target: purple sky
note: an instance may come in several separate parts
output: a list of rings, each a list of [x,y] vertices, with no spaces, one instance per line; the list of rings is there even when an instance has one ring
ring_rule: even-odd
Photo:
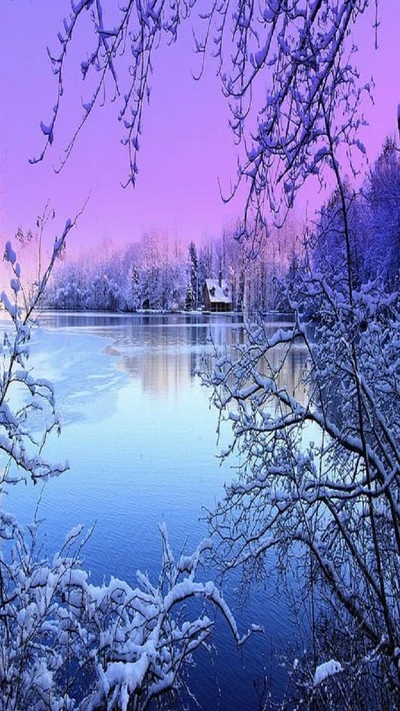
[[[3,59],[0,81],[0,229],[2,238],[12,236],[20,225],[23,229],[35,226],[36,218],[49,198],[58,215],[53,228],[58,230],[68,216],[73,216],[90,193],[90,201],[73,236],[76,246],[108,238],[116,242],[138,239],[144,230],[151,228],[164,229],[186,241],[193,238],[198,241],[207,233],[216,234],[240,213],[240,199],[226,206],[220,199],[217,176],[228,191],[230,179],[234,178],[237,152],[227,126],[228,113],[215,76],[215,69],[210,66],[202,82],[193,82],[190,71],[196,67],[196,58],[190,53],[191,39],[190,33],[156,60],[151,104],[146,113],[139,162],[138,188],[122,190],[120,184],[127,176],[127,156],[119,141],[122,131],[115,119],[115,105],[98,111],[79,138],[71,158],[59,176],[52,171],[81,112],[79,97],[88,98],[88,92],[77,74],[68,76],[63,115],[53,149],[40,165],[28,165],[28,158],[38,154],[43,144],[38,122],[48,121],[54,101],[56,88],[46,53],[46,45],[57,49],[56,34],[61,25],[60,19],[68,12],[69,3],[62,0],[2,0],[0,12],[0,45]],[[395,132],[397,105],[400,101],[398,46],[400,31],[400,0],[384,0],[381,5],[380,49],[374,52],[370,12],[368,22],[363,21],[357,41],[360,47],[360,65],[365,81],[373,74],[376,82],[375,106],[365,106],[365,112],[370,124],[361,137],[373,161],[386,135]],[[76,59],[83,59],[84,35]]]

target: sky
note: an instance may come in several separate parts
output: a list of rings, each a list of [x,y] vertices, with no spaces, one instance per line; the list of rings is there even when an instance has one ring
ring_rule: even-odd
[[[196,83],[191,77],[197,66],[190,31],[184,32],[180,42],[160,54],[155,61],[151,101],[146,110],[139,160],[138,182],[135,189],[120,187],[127,175],[127,155],[120,142],[123,132],[117,121],[115,104],[99,109],[79,137],[71,157],[59,175],[53,172],[82,111],[80,99],[89,97],[76,69],[67,74],[63,111],[54,146],[41,164],[29,165],[29,159],[38,154],[43,146],[40,121],[48,122],[57,93],[45,46],[57,49],[57,33],[64,17],[69,11],[69,3],[64,0],[2,0],[0,12],[0,50],[2,54],[0,82],[0,235],[3,240],[12,237],[19,227],[25,230],[34,227],[48,200],[57,215],[51,230],[59,232],[66,219],[74,216],[89,197],[73,237],[75,248],[110,240],[115,244],[137,240],[148,229],[167,231],[171,236],[198,242],[206,235],[217,235],[241,213],[241,196],[227,205],[221,200],[218,178],[226,194],[236,174],[237,150],[228,127],[229,113],[215,74],[215,65],[208,64],[203,79]],[[360,25],[356,39],[359,49],[359,65],[362,79],[368,81],[373,74],[375,80],[374,105],[366,104],[364,110],[370,125],[359,138],[365,143],[371,162],[376,158],[386,134],[395,133],[397,109],[400,98],[397,45],[400,29],[400,1],[385,0],[381,3],[378,51],[373,49],[372,12]],[[83,56],[86,38],[83,31],[78,37],[72,59],[78,67]]]

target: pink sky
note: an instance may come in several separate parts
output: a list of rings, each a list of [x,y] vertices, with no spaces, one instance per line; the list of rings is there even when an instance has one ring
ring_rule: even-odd
[[[88,93],[78,74],[68,77],[63,116],[53,149],[40,165],[29,166],[28,158],[38,154],[43,144],[39,123],[50,118],[56,89],[46,53],[46,46],[57,47],[56,35],[64,15],[68,13],[69,2],[49,0],[3,0],[0,12],[0,45],[3,58],[0,79],[0,231],[3,238],[12,236],[18,227],[33,227],[48,198],[56,211],[57,217],[54,227],[58,230],[68,216],[73,216],[90,193],[90,200],[75,232],[74,241],[77,246],[108,238],[116,242],[137,239],[148,228],[166,229],[184,240],[200,240],[206,233],[217,234],[240,213],[240,200],[224,206],[220,198],[217,179],[229,190],[229,181],[235,177],[237,152],[227,125],[229,116],[215,76],[215,69],[211,64],[202,82],[194,82],[190,71],[196,68],[196,58],[190,53],[191,37],[188,32],[178,44],[162,54],[155,63],[152,98],[146,113],[139,162],[139,175],[136,189],[122,189],[120,184],[127,176],[127,156],[119,141],[123,133],[115,118],[116,110],[114,106],[98,111],[79,138],[70,160],[59,176],[54,174],[53,169],[81,112],[79,97],[88,98]],[[365,106],[365,112],[370,124],[361,137],[367,147],[370,160],[374,160],[386,135],[395,132],[397,106],[400,101],[398,46],[400,31],[400,0],[385,0],[381,5],[380,49],[374,52],[371,25],[372,12],[362,23],[357,41],[360,47],[360,64],[363,79],[376,78],[375,106]],[[76,58],[83,59],[82,43]]]

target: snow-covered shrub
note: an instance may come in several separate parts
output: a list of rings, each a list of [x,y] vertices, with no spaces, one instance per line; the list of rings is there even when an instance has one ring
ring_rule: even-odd
[[[211,605],[221,611],[238,643],[244,641],[239,638],[234,620],[220,592],[212,582],[197,582],[195,578],[198,566],[204,554],[211,546],[209,541],[202,542],[191,556],[181,555],[176,561],[169,545],[165,528],[161,528],[163,551],[160,578],[153,584],[147,575],[137,572],[138,587],[133,588],[125,582],[114,578],[101,586],[92,585],[86,572],[79,567],[81,526],[68,533],[63,549],[49,561],[37,552],[37,526],[30,526],[28,537],[12,516],[0,511],[0,534],[2,542],[1,569],[0,642],[0,708],[37,710],[48,709],[122,709],[148,709],[151,700],[165,697],[167,708],[175,696],[184,690],[188,665],[196,649],[208,642],[214,624],[213,617],[207,614],[206,607]],[[185,612],[185,602],[193,596],[202,600],[202,613],[198,616]]]

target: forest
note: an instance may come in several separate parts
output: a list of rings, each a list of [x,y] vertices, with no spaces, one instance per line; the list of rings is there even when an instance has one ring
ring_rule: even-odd
[[[217,278],[220,272],[229,285],[234,310],[252,314],[274,311],[287,312],[291,310],[285,295],[284,282],[310,258],[319,269],[343,271],[344,263],[340,234],[340,211],[339,196],[336,189],[322,207],[313,224],[305,226],[291,215],[280,229],[272,224],[268,232],[262,231],[249,242],[240,237],[240,224],[225,230],[221,236],[207,239],[198,248],[193,241],[186,246],[182,240],[170,238],[167,233],[148,232],[137,241],[118,248],[111,243],[104,243],[71,256],[69,246],[65,247],[56,264],[42,301],[43,307],[59,309],[121,311],[128,312],[146,309],[162,311],[195,310],[203,304],[203,286],[207,278]],[[351,258],[353,277],[357,286],[379,278],[386,289],[397,291],[400,267],[399,157],[394,138],[389,136],[384,143],[381,153],[362,184],[356,189],[347,178],[344,185],[349,206],[348,216],[351,233]],[[37,261],[38,235],[31,231],[25,234],[20,229],[16,234],[16,242],[21,248],[21,260],[31,266]]]

